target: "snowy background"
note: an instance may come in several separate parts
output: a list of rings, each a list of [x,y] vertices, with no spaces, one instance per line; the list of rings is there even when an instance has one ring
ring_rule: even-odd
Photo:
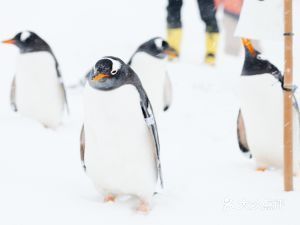
[[[282,172],[277,170],[260,173],[255,171],[254,161],[243,158],[239,151],[236,139],[236,120],[239,104],[239,90],[238,83],[244,55],[236,58],[222,54],[222,42],[216,67],[209,67],[202,64],[204,52],[204,27],[199,17],[196,1],[186,1],[183,8],[184,35],[181,60],[176,63],[170,63],[168,67],[174,88],[174,103],[169,112],[162,115],[159,127],[164,178],[166,187],[162,193],[155,196],[151,213],[147,216],[136,214],[132,209],[136,203],[132,200],[122,200],[114,204],[104,204],[91,183],[82,170],[79,158],[79,135],[82,122],[82,90],[68,90],[68,95],[71,106],[71,116],[65,118],[63,126],[54,131],[45,129],[38,123],[11,112],[8,99],[11,80],[14,73],[18,51],[16,47],[0,45],[0,164],[0,224],[6,225],[75,224],[103,225],[116,224],[149,224],[153,225],[180,224],[299,224],[300,194],[300,178],[295,178],[295,192],[284,193]],[[106,0],[66,1],[11,0],[2,2],[0,9],[0,40],[11,38],[18,32],[25,29],[33,30],[49,43],[57,57],[67,86],[73,84],[101,57],[107,55],[114,55],[127,60],[139,44],[155,36],[165,36],[166,1],[158,0],[145,1],[137,0]],[[263,41],[264,54],[282,70],[283,66],[283,44],[279,42]],[[300,33],[300,23],[298,18],[300,7],[300,0],[295,0],[295,83],[299,85]]]

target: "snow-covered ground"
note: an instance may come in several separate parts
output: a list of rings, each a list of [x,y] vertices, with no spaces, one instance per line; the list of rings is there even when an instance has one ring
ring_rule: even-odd
[[[295,178],[295,192],[287,193],[283,192],[283,179],[281,171],[256,172],[254,161],[246,159],[240,154],[236,139],[236,120],[239,104],[239,89],[238,84],[243,58],[232,58],[220,52],[217,66],[212,68],[201,64],[204,51],[204,40],[203,25],[200,21],[196,1],[186,1],[183,10],[184,29],[184,41],[181,61],[168,66],[174,89],[174,103],[169,112],[161,115],[159,127],[164,178],[166,187],[161,194],[155,196],[151,212],[148,216],[136,214],[132,209],[136,202],[130,199],[123,199],[113,204],[104,204],[100,196],[82,170],[79,158],[79,135],[82,122],[82,90],[67,90],[71,107],[71,116],[65,118],[63,126],[54,131],[46,129],[36,122],[11,112],[8,104],[10,84],[14,72],[17,49],[9,46],[0,45],[0,186],[0,224],[7,225],[74,224],[149,224],[153,225],[180,224],[299,224],[300,192],[300,178]],[[1,31],[0,40],[12,37],[17,32],[24,29],[31,29],[41,35],[52,47],[59,61],[66,84],[70,85],[77,81],[97,59],[105,55],[114,55],[126,60],[140,43],[152,37],[165,35],[165,11],[166,1],[156,0],[147,1],[133,0],[124,1],[120,0],[48,1],[29,0],[25,1],[12,0],[3,2],[0,11]],[[263,42],[265,54],[282,69],[282,43]],[[300,22],[295,20],[295,82],[299,83],[300,38]],[[295,0],[295,9],[300,10],[300,2]]]

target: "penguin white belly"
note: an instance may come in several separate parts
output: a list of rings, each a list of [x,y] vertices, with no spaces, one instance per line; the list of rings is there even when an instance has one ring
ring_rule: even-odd
[[[256,160],[258,167],[283,167],[283,94],[280,83],[270,74],[262,74],[264,75],[246,76],[241,76],[241,109],[245,124],[247,140],[250,150]],[[299,128],[298,115],[294,112],[294,169],[298,171],[299,157]]]
[[[145,122],[142,114],[139,101],[140,101],[138,93],[134,86],[126,85],[111,91],[101,91],[92,88],[87,84],[84,91],[84,118],[85,140],[85,162],[87,174],[92,180],[99,191],[105,194],[109,193],[114,194],[126,194],[135,195],[147,199],[151,198],[155,190],[157,177],[155,159],[155,147],[153,143],[151,135]]]
[[[136,73],[140,79],[145,90],[149,98],[156,115],[164,110],[165,104],[171,104],[171,89],[171,84],[166,72],[166,64],[165,60],[155,58],[143,52],[138,52],[133,58],[131,66]]]
[[[51,54],[47,52],[35,52],[31,53],[21,54],[18,60],[16,75],[16,102],[18,110],[21,114],[37,120],[48,127],[55,128],[60,124],[63,115],[64,105],[64,95],[58,78],[54,60]]]

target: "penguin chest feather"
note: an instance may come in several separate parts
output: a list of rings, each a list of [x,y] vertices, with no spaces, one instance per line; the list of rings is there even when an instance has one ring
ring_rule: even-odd
[[[167,75],[166,70],[166,64],[165,60],[155,58],[143,52],[139,52],[133,58],[131,66],[136,73],[140,79],[145,90],[152,104],[153,108],[156,113],[156,115],[164,109],[167,100],[165,98],[165,92],[170,92],[171,86],[167,83],[168,81],[166,75]],[[165,88],[170,89],[165,91]]]
[[[18,59],[16,75],[16,101],[19,112],[23,115],[33,118],[37,120],[46,126],[50,127],[54,127],[58,126],[62,118],[64,106],[64,101],[63,92],[58,78],[54,59],[50,53],[46,52],[34,52],[32,53],[21,54]]]
[[[85,163],[87,173],[100,192],[108,192],[116,194],[130,194],[145,198],[150,198],[155,190],[157,176],[155,166],[155,147],[152,140],[151,135],[146,125],[141,111],[139,95],[136,89],[130,85],[126,85],[111,91],[101,91],[94,89],[87,85],[84,92],[84,118],[85,140]]]
[[[281,88],[281,84],[270,74],[261,74],[263,75],[247,76],[242,76],[241,81],[241,110],[243,115],[247,137],[247,141],[251,152],[256,160],[259,166],[270,167],[283,167],[283,96],[283,92]],[[299,139],[298,135],[299,131],[298,115],[294,112],[294,132],[295,136],[294,141],[295,163],[295,170],[299,162]]]

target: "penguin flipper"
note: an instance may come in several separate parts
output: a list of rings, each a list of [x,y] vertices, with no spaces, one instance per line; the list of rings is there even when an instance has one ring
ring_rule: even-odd
[[[239,110],[239,112],[237,122],[237,134],[239,147],[242,152],[250,158],[252,158],[252,154],[251,153],[247,142],[246,131],[244,122],[241,110]]]
[[[83,125],[81,130],[80,137],[80,155],[81,161],[84,171],[86,170],[86,166],[84,161],[85,149],[85,136],[84,125]]]
[[[14,76],[11,84],[10,97],[10,101],[11,109],[15,112],[19,111],[17,110],[16,101],[16,77]]]
[[[169,76],[167,72],[166,74],[164,84],[164,109],[162,110],[167,111],[169,109],[172,103],[172,84]]]
[[[66,110],[68,114],[70,114],[69,105],[68,103],[66,91],[64,83],[62,79],[62,77],[59,66],[58,62],[53,52],[51,50],[50,53],[53,56],[55,63],[56,70],[58,79],[59,79],[60,84],[63,94],[66,107]]]
[[[62,80],[60,82],[61,88],[63,92],[64,99],[67,113],[70,114],[70,111],[68,102],[66,92],[65,86]]]
[[[157,178],[160,182],[161,187],[163,188],[163,182],[161,166],[160,155],[160,146],[158,133],[157,126],[154,115],[152,107],[150,102],[148,98],[147,97],[147,102],[145,102],[141,101],[141,107],[144,117],[146,123],[151,132],[152,137],[155,145],[155,157],[157,174]]]
[[[294,91],[293,94],[293,107],[295,111],[297,116],[298,122],[299,128],[300,126],[300,113],[299,104],[296,97]]]

